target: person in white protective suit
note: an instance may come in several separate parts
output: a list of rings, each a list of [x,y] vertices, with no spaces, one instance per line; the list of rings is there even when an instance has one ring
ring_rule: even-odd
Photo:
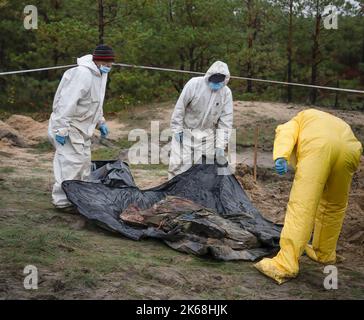
[[[103,116],[103,104],[105,93],[107,78],[107,73],[111,70],[111,66],[115,56],[113,50],[109,46],[103,45],[98,45],[92,54],[89,54],[77,59],[77,66],[66,71],[63,76],[55,95],[53,103],[53,111],[49,119],[48,138],[56,149],[53,163],[55,180],[52,193],[52,203],[58,208],[66,208],[71,206],[61,186],[62,182],[66,180],[86,180],[90,174],[91,166],[91,153],[90,149],[91,141],[95,128],[99,129],[102,137],[106,137],[109,131]]]
[[[213,159],[225,159],[225,155],[224,151],[229,141],[233,122],[233,102],[232,93],[227,85],[230,79],[230,75],[228,67],[226,63],[216,60],[208,70],[204,76],[191,78],[186,84],[176,104],[171,120],[171,129],[173,133],[171,145],[171,150],[169,166],[169,179],[187,170],[205,155],[209,163],[213,163]]]

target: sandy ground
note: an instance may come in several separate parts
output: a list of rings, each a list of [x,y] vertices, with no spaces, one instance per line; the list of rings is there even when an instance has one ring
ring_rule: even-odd
[[[301,262],[301,272],[298,278],[282,286],[278,286],[260,274],[247,262],[217,262],[175,252],[159,242],[150,240],[135,242],[103,231],[79,216],[62,213],[55,210],[50,203],[50,193],[53,182],[52,165],[53,152],[49,147],[43,148],[47,133],[47,122],[37,122],[23,116],[11,116],[0,129],[11,128],[13,134],[19,135],[26,144],[26,148],[19,148],[9,135],[0,139],[0,250],[0,299],[16,298],[47,299],[87,299],[91,298],[110,299],[182,299],[338,299],[364,299],[364,159],[362,159],[360,170],[354,176],[349,205],[338,247],[338,253],[347,259],[337,265],[339,272],[339,289],[328,291],[323,288],[323,267],[304,256]],[[237,177],[253,202],[268,219],[282,224],[293,178],[292,172],[283,178],[273,173],[271,155],[272,141],[276,124],[284,122],[306,107],[280,104],[236,101],[234,105],[238,142],[242,144],[238,151]],[[150,129],[150,119],[159,119],[161,129],[168,127],[174,104],[168,103],[151,107],[138,108],[127,114],[113,114],[109,122],[111,142],[124,138],[132,128]],[[135,166],[133,172],[136,182],[142,188],[152,187],[166,181],[166,167]],[[38,266],[40,275],[39,290],[29,291],[23,288],[23,267],[30,263]],[[364,134],[364,113],[328,110],[345,120],[357,129],[359,135]],[[258,182],[253,182],[252,171],[254,130],[257,125],[261,129],[258,158]],[[96,139],[93,148],[94,152],[104,148]]]

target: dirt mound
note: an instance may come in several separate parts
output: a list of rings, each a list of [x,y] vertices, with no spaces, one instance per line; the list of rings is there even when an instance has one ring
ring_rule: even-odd
[[[289,191],[291,186],[292,174],[290,174],[283,178],[279,177],[270,169],[266,168],[258,168],[257,175],[257,180],[255,183],[253,176],[253,168],[245,164],[237,164],[235,173],[236,177],[245,190],[255,206],[260,210],[264,217],[275,223],[283,223],[284,219],[286,205],[288,201]]]
[[[20,147],[24,148],[29,146],[29,141],[28,141],[21,136],[19,132],[6,123],[0,120],[0,140],[1,144],[13,146]]]
[[[245,164],[241,163],[239,163],[238,165],[237,163],[235,174],[238,180],[242,186],[243,186],[244,190],[249,191],[249,193],[263,191],[259,184],[257,184],[259,183],[254,181],[253,172],[253,168]]]
[[[47,133],[48,121],[40,122],[36,121],[30,117],[21,115],[13,115],[6,120],[6,124],[12,128],[18,131],[25,139],[29,140],[30,144],[32,144],[40,141],[44,141],[47,137]]]
[[[38,122],[34,120],[30,117],[21,115],[13,115],[4,122],[0,120],[0,141],[1,145],[11,147],[19,147],[24,148],[29,147],[47,139],[47,132],[48,122]]]

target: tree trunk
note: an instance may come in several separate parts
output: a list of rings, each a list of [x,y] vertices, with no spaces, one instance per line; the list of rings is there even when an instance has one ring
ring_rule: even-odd
[[[312,51],[312,56],[311,77],[311,84],[316,86],[317,82],[318,64],[318,60],[320,53],[319,43],[320,39],[320,35],[321,15],[319,5],[319,0],[317,0],[316,5],[316,23],[313,42]],[[317,99],[317,90],[318,89],[314,88],[311,91],[310,98],[310,102],[311,104],[315,104]]]
[[[247,63],[247,76],[248,78],[252,78],[252,73],[253,75],[252,68],[252,64],[250,58],[249,59]],[[248,93],[252,93],[253,91],[253,84],[251,80],[247,80],[247,91]],[[249,50],[251,50],[252,46],[252,45],[249,41]]]
[[[252,14],[252,0],[248,0],[247,2],[248,16],[248,51],[247,72],[247,77],[252,78],[253,74],[253,68],[252,64],[251,57],[253,46],[253,36],[251,28],[253,27],[252,24],[253,24],[252,19],[253,21]],[[253,84],[251,80],[247,80],[247,92],[252,94],[253,90]]]
[[[173,5],[172,0],[169,0],[168,4],[169,18],[172,23],[173,21]]]
[[[0,68],[3,69],[5,65],[5,57],[4,42],[1,38],[0,41]]]
[[[104,42],[104,9],[103,0],[98,0],[98,9],[99,21],[98,25],[99,37],[99,44],[103,44]]]
[[[195,71],[195,62],[194,55],[195,47],[193,46],[192,45],[189,49],[189,68],[191,71]]]
[[[179,78],[177,82],[177,83],[174,84],[175,87],[179,94],[181,92],[184,86],[184,80],[183,73]],[[180,60],[180,70],[185,70],[185,58],[182,49],[181,49],[179,54]]]
[[[363,37],[362,48],[362,53],[361,62],[364,66],[364,35]],[[361,84],[364,84],[364,70],[362,70],[361,73],[360,80]]]
[[[292,48],[293,28],[293,0],[290,0],[289,4],[290,8],[289,15],[288,39],[287,52],[287,60],[288,58],[287,65],[287,80],[288,82],[292,82]],[[288,85],[287,88],[287,100],[289,104],[292,100],[292,86]]]
[[[339,108],[339,91],[336,91],[335,96],[335,102],[334,106],[335,108]],[[337,82],[336,87],[339,88],[340,86],[339,80],[337,80]]]

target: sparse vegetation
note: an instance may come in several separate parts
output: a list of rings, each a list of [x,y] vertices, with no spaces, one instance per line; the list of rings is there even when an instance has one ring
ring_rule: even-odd
[[[0,174],[7,174],[14,173],[16,170],[16,168],[12,167],[1,167],[0,170]]]
[[[33,145],[33,149],[31,149],[31,152],[36,154],[41,153],[46,153],[54,150],[54,148],[51,143],[47,140],[43,140],[45,141],[40,142],[34,146]]]
[[[169,248],[162,241],[152,240],[133,241],[102,229],[78,215],[66,213],[54,209],[51,203],[50,195],[52,184],[52,151],[48,152],[45,144],[26,149],[9,147],[0,154],[0,298],[38,298],[55,299],[59,298],[78,299],[116,298],[123,299],[171,299],[175,298],[230,299],[361,299],[364,294],[364,268],[360,246],[339,248],[348,259],[339,265],[340,285],[338,292],[324,290],[322,284],[325,276],[322,266],[302,257],[301,272],[298,278],[282,286],[278,286],[257,272],[250,262],[221,262],[180,253]],[[276,125],[282,122],[286,114],[281,118],[273,115],[276,106],[265,111],[269,106],[261,104],[239,111],[236,126],[243,129],[238,141],[253,143],[253,135],[256,123],[262,128],[260,146],[271,146]],[[263,209],[284,211],[291,175],[281,179],[268,168],[258,170],[258,181],[271,191],[258,206]],[[136,184],[145,189],[166,181],[167,165],[130,165]],[[118,155],[121,149],[127,149],[130,145],[123,128],[123,134],[113,142],[113,147],[109,148],[96,143],[93,152],[93,159],[106,160]],[[37,266],[40,278],[39,290],[23,290],[23,268],[29,264]],[[140,113],[147,117],[143,127],[137,122],[138,127],[149,129],[149,122],[153,115],[153,108],[140,108]],[[162,109],[158,115],[169,112],[172,102],[162,106],[154,106]],[[254,194],[247,190],[256,202],[263,197],[260,193]],[[359,125],[354,127],[359,137],[364,128]],[[351,235],[344,223],[344,239]],[[278,189],[283,195],[277,198],[271,195]],[[360,183],[360,178],[354,178],[356,184]],[[29,155],[30,150],[39,156]],[[360,195],[353,199],[357,201],[361,200]],[[355,224],[360,228],[360,219]],[[298,110],[290,110],[293,114]]]

